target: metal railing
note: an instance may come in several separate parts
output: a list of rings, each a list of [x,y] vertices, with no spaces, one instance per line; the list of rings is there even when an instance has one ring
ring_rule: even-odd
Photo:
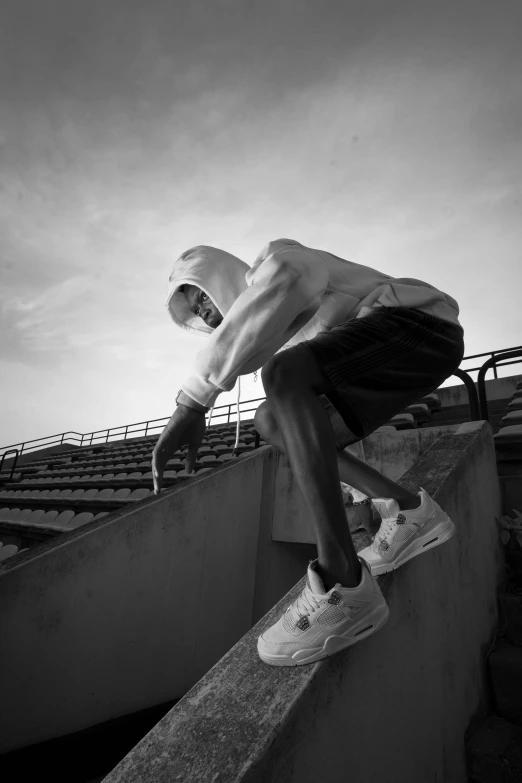
[[[493,358],[496,356],[510,352],[522,350],[522,346],[515,346],[511,348],[497,350],[464,357],[462,362],[486,356]],[[493,367],[494,374],[494,378],[498,379],[497,366],[505,366],[519,362],[520,358],[513,361],[507,361],[502,364],[489,364],[488,367]],[[481,370],[487,362],[472,368],[464,368],[467,373]],[[500,356],[499,361],[510,357],[504,356]]]
[[[482,365],[479,371],[477,382],[480,417],[483,420],[489,421],[488,407],[485,383],[485,375],[492,366],[496,377],[496,367],[499,362],[506,359],[514,359],[514,361],[504,362],[504,364],[513,364],[522,360],[522,346],[515,350],[511,349],[505,353],[500,353],[500,355],[494,355]]]
[[[475,385],[472,378],[467,371],[462,370],[459,368],[452,374],[456,377],[460,378],[465,384],[468,394],[470,413],[470,417],[471,421],[476,421],[480,420],[480,412],[479,399]]]
[[[69,431],[8,446],[0,450],[3,454],[0,471],[7,454],[17,452],[13,465],[24,454],[67,443],[81,447],[106,444],[111,440],[125,440],[131,437],[147,437],[165,428],[171,416],[166,417],[103,429],[84,434],[74,431]],[[491,357],[481,365],[464,370],[460,368],[453,374],[462,380],[467,389],[470,403],[470,415],[472,420],[488,419],[484,380],[487,371],[492,368],[497,379],[497,367],[511,365],[522,361],[522,345],[514,348],[492,351],[464,357],[463,362],[487,356]],[[222,419],[226,419],[226,423],[230,423],[230,418],[237,405],[236,403],[229,403],[215,408],[212,415],[212,423],[223,423]],[[240,402],[240,414],[247,413],[257,410],[258,404],[266,397],[262,397]],[[479,370],[478,387],[478,397],[474,382],[469,373]]]
[[[12,462],[9,480],[10,481],[12,480],[16,466],[19,455],[19,450],[16,448],[10,448],[3,453],[0,460],[0,474],[2,471],[5,459],[9,454],[14,454],[13,462]]]

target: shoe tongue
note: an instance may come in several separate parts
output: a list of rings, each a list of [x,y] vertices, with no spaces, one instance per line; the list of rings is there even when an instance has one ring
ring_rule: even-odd
[[[392,498],[376,498],[371,500],[382,518],[392,518],[397,517],[400,512],[399,504]]]
[[[308,567],[307,578],[307,582],[310,589],[314,594],[325,595],[326,591],[322,580],[311,563]]]

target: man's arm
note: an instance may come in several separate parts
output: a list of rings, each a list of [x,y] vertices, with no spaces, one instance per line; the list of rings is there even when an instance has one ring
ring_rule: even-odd
[[[250,373],[260,368],[295,334],[313,317],[321,302],[321,295],[328,284],[328,270],[323,259],[311,250],[297,244],[291,244],[277,250],[256,266],[251,285],[238,297],[220,325],[211,336],[205,349],[197,354],[194,373],[182,386],[182,391],[191,398],[205,407],[212,407],[219,393],[232,389],[238,376]]]

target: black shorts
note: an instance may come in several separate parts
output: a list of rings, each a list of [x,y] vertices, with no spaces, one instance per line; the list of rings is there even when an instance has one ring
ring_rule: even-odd
[[[334,388],[336,394],[328,396],[356,440],[362,439],[420,398],[434,391],[459,367],[464,355],[463,330],[456,325],[415,309],[397,307],[382,307],[362,318],[354,319],[317,334],[314,338],[301,344],[311,349],[316,360]]]

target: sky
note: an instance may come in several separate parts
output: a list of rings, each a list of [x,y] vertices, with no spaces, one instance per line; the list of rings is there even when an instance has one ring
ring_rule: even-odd
[[[265,0],[261,3],[213,0],[173,3],[169,0],[3,0],[0,35],[0,446],[71,430],[82,433],[172,415],[175,396],[205,338],[184,335],[170,320],[164,305],[171,265],[183,250],[201,243],[223,248],[250,264],[268,241],[284,236],[396,276],[422,279],[450,294],[459,302],[467,355],[522,345],[522,48],[519,44],[522,8],[519,2],[368,0]],[[260,374],[241,379],[241,400],[264,396]],[[220,395],[217,405],[236,401],[236,390]]]

